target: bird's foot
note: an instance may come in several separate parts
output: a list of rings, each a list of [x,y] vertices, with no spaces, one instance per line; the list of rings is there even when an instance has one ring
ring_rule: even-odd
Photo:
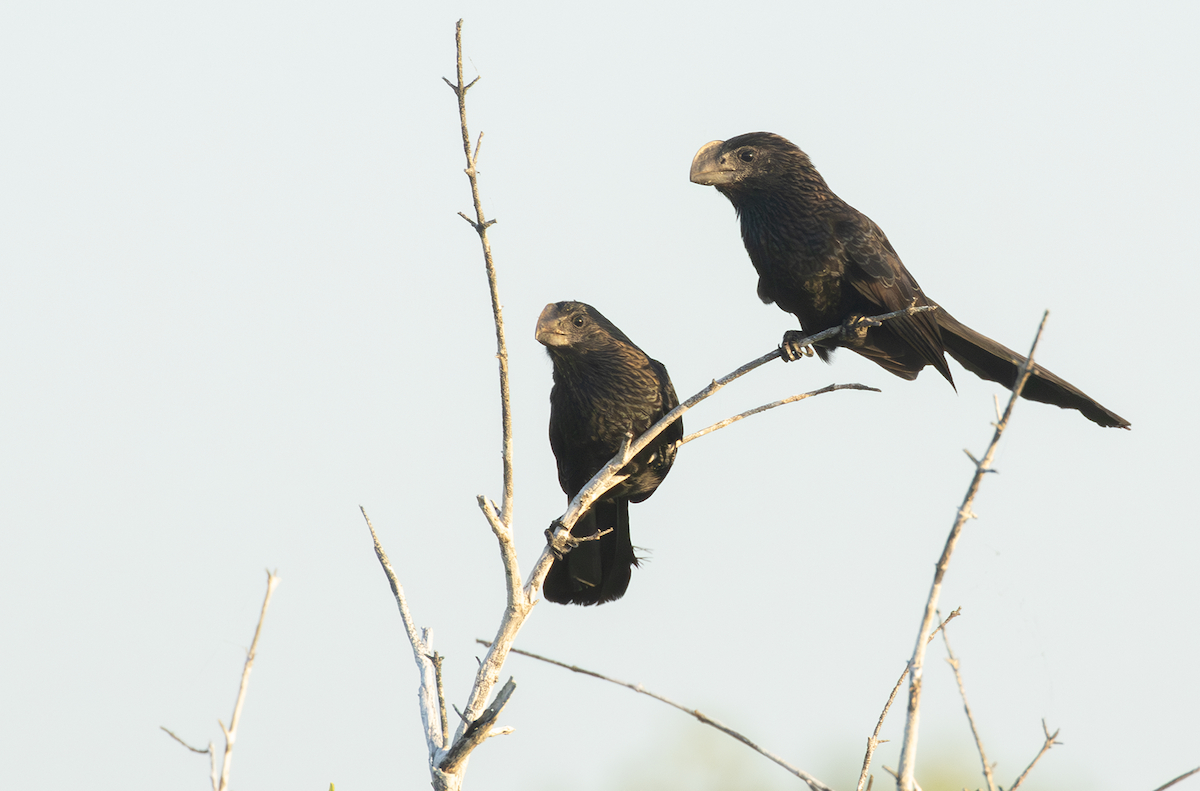
[[[872,327],[880,326],[882,322],[857,314],[849,317],[842,323],[840,330],[839,344],[849,347],[861,346],[865,342],[867,333]]]
[[[557,560],[563,560],[567,553],[579,545],[579,540],[575,538],[559,519],[555,519],[545,531],[545,535],[549,549]],[[554,536],[558,533],[559,537]]]
[[[565,529],[565,524],[556,518],[544,532],[548,546],[557,560],[562,560],[569,552],[585,542],[596,541],[613,532],[612,528],[604,529],[585,536],[577,536]],[[555,538],[557,532],[559,538]]]
[[[790,330],[785,332],[780,348],[781,356],[785,362],[792,362],[804,357],[811,357],[814,353],[811,345],[799,343],[807,336],[803,331]]]

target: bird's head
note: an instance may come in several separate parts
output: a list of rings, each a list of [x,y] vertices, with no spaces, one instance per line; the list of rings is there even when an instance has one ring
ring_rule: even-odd
[[[797,180],[820,179],[806,154],[785,138],[769,132],[752,132],[722,141],[718,140],[705,144],[696,154],[691,165],[690,180],[697,184],[713,186],[728,195],[750,190],[772,188]]]
[[[539,317],[534,337],[551,351],[567,348],[582,352],[609,346],[615,338],[633,345],[623,333],[593,307],[582,302],[565,301],[546,305]]]

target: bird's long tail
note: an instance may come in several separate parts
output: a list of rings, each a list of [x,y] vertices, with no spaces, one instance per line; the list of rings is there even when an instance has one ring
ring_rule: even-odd
[[[554,562],[543,584],[543,594],[547,600],[558,603],[588,605],[600,604],[617,599],[624,595],[631,579],[631,567],[639,565],[631,543],[629,528],[628,500],[623,499],[598,501],[573,527],[572,535],[578,538],[592,535],[601,530],[612,530],[598,540],[582,542],[563,558]]]
[[[956,320],[942,308],[935,312],[946,351],[965,368],[981,378],[997,382],[1011,390],[1015,385],[1018,370],[1026,358]],[[1033,400],[1079,411],[1090,420],[1102,426],[1130,428],[1130,422],[1105,407],[1069,383],[1035,363],[1034,369],[1022,391],[1022,397]]]

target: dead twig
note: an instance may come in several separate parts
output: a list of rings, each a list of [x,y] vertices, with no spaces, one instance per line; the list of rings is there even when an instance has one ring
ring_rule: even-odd
[[[412,648],[420,679],[418,694],[419,707],[428,750],[431,760],[441,757],[445,749],[446,731],[440,728],[443,717],[438,716],[442,709],[439,700],[436,668],[432,659],[432,632],[427,629],[419,633],[411,614],[401,585],[387,555],[380,542],[371,521],[364,508],[360,507],[372,537],[377,558],[388,579],[401,616],[403,625]]]
[[[984,775],[989,791],[997,791],[991,765],[988,761],[984,747],[966,697],[965,689],[960,670],[960,664],[958,659],[954,654],[948,640],[948,631],[943,628],[942,633],[944,643],[948,654],[947,661],[952,667],[972,733],[980,756]]]
[[[1041,749],[1030,764],[1021,774],[1010,788],[1009,791],[1016,791],[1022,784],[1030,772],[1043,755],[1055,744],[1063,744],[1056,741],[1060,728],[1050,735],[1044,719],[1043,718],[1042,722],[1045,739],[1044,743]]]
[[[267,570],[267,588],[253,638],[247,654],[229,728],[218,719],[218,723],[224,736],[225,744],[220,770],[218,771],[216,752],[212,743],[205,749],[199,749],[191,746],[167,728],[159,726],[170,736],[193,752],[210,755],[211,783],[214,791],[227,791],[229,784],[229,777],[234,746],[248,687],[249,676],[256,656],[258,643],[271,597],[280,580],[278,576]]]
[[[829,787],[806,772],[792,765],[780,757],[760,747],[748,738],[727,726],[695,709],[692,709],[646,689],[641,685],[619,680],[594,671],[568,664],[520,649],[512,648],[511,653],[522,655],[566,669],[576,673],[586,675],[627,688],[665,703],[696,718],[701,722],[714,728],[730,736],[776,763],[792,774],[807,783],[812,791],[833,791]],[[490,647],[491,642],[477,638],[476,642]]]
[[[1163,791],[1187,778],[1200,772],[1200,766],[1171,780],[1170,781],[1154,790],[1155,791]]]
[[[967,520],[974,517],[971,507],[985,474],[990,471],[990,466],[1001,437],[1008,424],[1017,400],[1029,375],[1038,343],[1048,317],[1048,310],[1043,316],[1026,360],[1018,371],[1012,394],[1002,417],[995,425],[993,437],[982,459],[975,462],[976,469],[938,562],[910,664],[910,673],[908,710],[900,759],[898,784],[900,791],[913,791],[921,693],[927,636],[931,633],[942,585],[952,554]]]
[[[191,751],[201,754],[209,754],[213,748],[211,741],[208,747],[203,749],[196,748],[190,745],[180,737],[170,730],[163,726],[159,728],[164,731],[170,736],[182,745]]]
[[[486,220],[479,190],[477,165],[484,133],[479,134],[474,152],[471,147],[466,108],[466,92],[479,81],[480,77],[464,85],[462,50],[462,18],[457,22],[455,31],[457,84],[443,78],[456,94],[458,104],[463,148],[467,166],[464,171],[469,179],[475,213],[475,220],[460,212],[461,216],[475,229],[480,239],[493,310],[497,349],[496,356],[499,370],[502,422],[503,494],[499,518],[504,525],[511,527],[513,520],[513,437],[509,379],[508,358],[497,277],[487,231],[497,220]]]
[[[725,419],[686,436],[677,443],[682,445],[748,417],[777,407],[834,391],[851,389],[875,392],[881,392],[879,389],[855,383],[853,384],[832,384],[814,391],[798,394],[748,410],[737,415]]]
[[[868,778],[869,769],[873,755],[878,746],[886,741],[878,738],[883,724],[897,693],[910,670],[907,664],[896,682],[882,711],[872,735],[868,738],[867,747],[859,780],[856,787],[857,791],[863,791],[864,782],[870,789],[870,782]],[[951,612],[947,618],[939,625],[929,637],[929,642],[952,620],[961,614],[961,607]]]

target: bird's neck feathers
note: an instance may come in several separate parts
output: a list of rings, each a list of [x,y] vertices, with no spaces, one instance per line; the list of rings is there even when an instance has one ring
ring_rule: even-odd
[[[553,377],[556,387],[561,384],[566,392],[581,395],[590,401],[607,401],[618,396],[624,398],[633,395],[647,396],[657,392],[658,387],[649,364],[649,358],[635,346],[605,346],[582,349],[550,349],[553,365]]]
[[[717,187],[731,202],[740,216],[748,212],[762,212],[770,214],[779,214],[785,211],[816,210],[829,205],[840,205],[841,201],[802,152],[799,156],[789,157],[787,162],[777,164],[775,169],[769,174],[732,185]]]
[[[615,372],[630,368],[632,361],[639,367],[644,366],[648,358],[635,346],[622,347],[613,344],[595,346],[553,347],[547,349],[554,364],[555,378],[566,377],[573,381],[584,382],[602,380],[613,376]]]

